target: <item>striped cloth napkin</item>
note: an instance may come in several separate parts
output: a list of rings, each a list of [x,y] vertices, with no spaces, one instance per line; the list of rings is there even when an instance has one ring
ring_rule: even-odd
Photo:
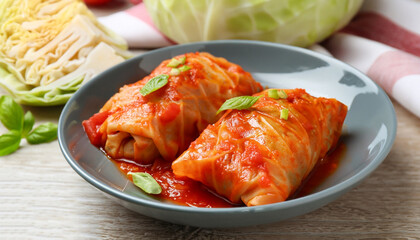
[[[322,43],[332,56],[353,66],[366,74],[385,90],[391,96],[403,106],[415,115],[420,118],[420,9],[420,0],[367,0],[358,14],[349,25]],[[125,11],[99,18],[102,23],[126,39],[131,48],[156,48],[176,44],[159,32],[153,24],[143,2]],[[315,45],[315,50],[321,48]]]
[[[420,117],[420,16],[420,1],[412,0],[366,0],[360,12],[352,21],[348,26],[325,41],[324,45],[333,56],[353,66],[366,74],[385,90],[388,94],[418,117]]]

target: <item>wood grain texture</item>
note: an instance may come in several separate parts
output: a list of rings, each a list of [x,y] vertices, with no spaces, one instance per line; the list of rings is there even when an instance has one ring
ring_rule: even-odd
[[[243,228],[227,229],[203,229],[172,224],[146,217],[126,209],[115,203],[90,185],[74,172],[61,154],[57,141],[39,145],[30,145],[23,143],[20,149],[12,155],[0,157],[0,239],[42,239],[46,238],[89,239],[131,239],[135,238],[150,239],[288,239],[420,239],[420,120],[399,105],[394,103],[398,118],[398,129],[395,143],[389,155],[374,173],[357,187],[334,202],[314,212],[285,221],[267,225]],[[38,124],[47,121],[57,122],[61,107],[53,108],[28,108],[33,112]]]

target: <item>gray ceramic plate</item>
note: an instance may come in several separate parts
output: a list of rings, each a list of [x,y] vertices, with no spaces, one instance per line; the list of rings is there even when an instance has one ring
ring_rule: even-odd
[[[231,227],[263,224],[283,220],[312,211],[336,199],[366,178],[382,162],[389,152],[396,134],[396,118],[392,104],[384,91],[367,77],[348,65],[326,56],[304,49],[277,44],[251,41],[215,41],[175,46],[152,51],[124,62],[97,76],[77,91],[64,108],[60,118],[58,136],[61,149],[70,166],[88,182],[125,207],[151,217],[175,223],[204,227]],[[91,145],[83,130],[81,122],[96,113],[106,101],[123,85],[137,81],[152,71],[161,61],[183,53],[197,51],[206,51],[240,65],[265,86],[277,88],[304,88],[313,95],[336,98],[348,106],[349,110],[345,123],[348,131],[342,138],[347,150],[336,172],[318,187],[313,194],[284,202],[262,206],[214,209],[186,207],[160,201],[150,197],[132,184],[98,149]]]

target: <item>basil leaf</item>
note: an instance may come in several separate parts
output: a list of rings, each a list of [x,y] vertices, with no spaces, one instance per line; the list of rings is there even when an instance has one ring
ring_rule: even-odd
[[[20,133],[21,132],[12,130],[12,131],[9,132],[0,136],[0,156],[4,156],[12,153],[16,151],[19,147],[21,139]]]
[[[239,109],[237,110],[247,109],[253,106],[256,102],[261,96],[239,96],[241,97],[236,97],[229,99],[223,103],[223,104],[217,112],[216,114],[220,113],[222,111],[230,109]]]
[[[31,130],[32,130],[35,120],[31,112],[29,111],[28,110],[24,116],[23,127],[21,135],[22,137],[26,137]]]
[[[37,144],[49,142],[56,139],[57,137],[57,125],[49,122],[41,125],[40,125],[31,132],[26,136],[28,143],[33,144]]]
[[[128,174],[132,176],[134,184],[145,192],[149,194],[160,194],[162,190],[160,185],[157,182],[149,173],[141,172],[129,172]]]
[[[23,111],[22,107],[13,100],[12,97],[6,95],[2,95],[0,98],[0,120],[3,124],[8,130],[14,130],[21,131],[23,124]]]
[[[169,75],[163,74],[161,74],[151,79],[144,85],[140,91],[141,95],[145,96],[161,88],[167,84],[168,82]]]

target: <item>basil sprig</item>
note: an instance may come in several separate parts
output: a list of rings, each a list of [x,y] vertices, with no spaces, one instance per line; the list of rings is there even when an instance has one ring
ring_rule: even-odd
[[[4,156],[12,153],[18,149],[20,143],[21,137],[19,132],[15,130],[11,130],[11,131],[0,136],[0,156]]]
[[[35,120],[31,112],[29,111],[24,115],[23,122],[22,132],[21,135],[23,136],[27,136],[29,134],[33,127],[35,122]]]
[[[140,91],[141,95],[145,96],[161,88],[167,84],[168,82],[169,75],[163,74],[156,76],[151,79],[142,87]]]
[[[49,142],[56,139],[57,137],[57,125],[49,122],[44,124],[40,125],[31,132],[26,136],[26,140],[31,144],[37,144],[42,143]]]
[[[133,179],[134,184],[145,192],[149,194],[159,194],[163,191],[161,187],[157,182],[149,173],[143,172],[129,172],[128,175],[131,175]]]
[[[22,138],[25,138],[29,144],[38,144],[52,141],[57,138],[57,125],[52,123],[45,123],[40,125],[34,129],[33,128],[35,120],[31,112],[27,111],[25,115],[22,107],[18,104],[9,96],[5,95],[0,96],[0,121],[10,132],[0,135],[0,156],[4,156],[15,152],[19,147]]]
[[[0,119],[3,125],[9,130],[15,130],[19,131],[22,129],[23,123],[23,114],[24,116],[23,110],[10,96],[4,95],[0,97]]]
[[[261,96],[238,96],[240,97],[236,97],[226,100],[219,109],[216,114],[220,113],[222,111],[230,109],[236,109],[238,110],[247,109],[253,106]]]

